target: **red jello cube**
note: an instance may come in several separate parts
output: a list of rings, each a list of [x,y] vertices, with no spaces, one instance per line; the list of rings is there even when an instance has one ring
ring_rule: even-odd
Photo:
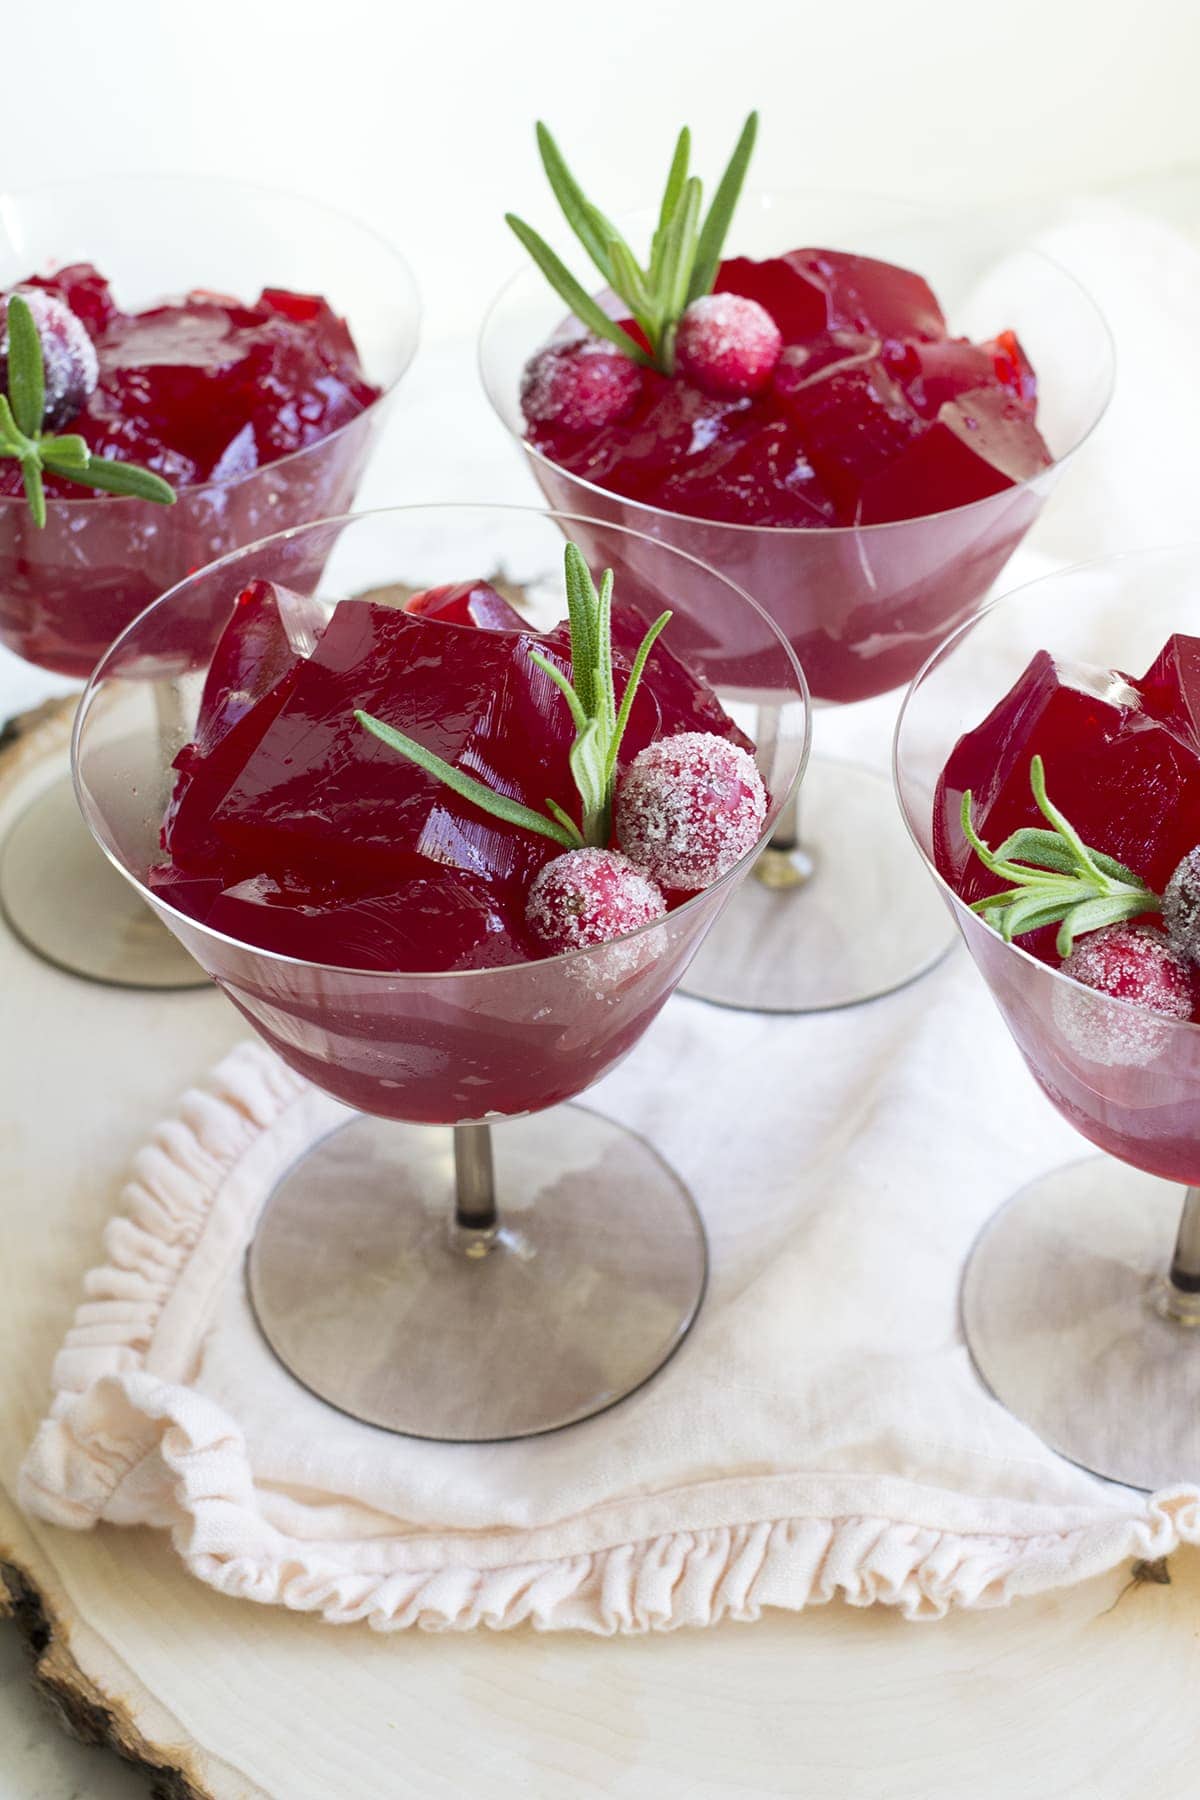
[[[1184,853],[1200,841],[1200,754],[1143,709],[1138,691],[1114,671],[1059,665],[1047,652],[1039,652],[1017,683],[983,723],[960,739],[944,770],[935,801],[935,854],[940,871],[968,902],[997,891],[1003,886],[981,866],[963,839],[959,821],[962,793],[972,790],[975,827],[993,849],[1022,825],[1045,826],[1030,789],[1030,764],[1035,754],[1043,757],[1048,795],[1088,845],[1126,864],[1160,893]],[[1037,950],[1049,946],[1022,940]]]
[[[988,498],[1050,466],[1052,458],[1024,406],[999,388],[971,390],[941,407],[937,418],[893,461],[868,473],[862,481],[858,517],[864,525],[916,518]]]
[[[566,671],[571,664],[565,627],[543,637],[528,633],[470,631],[369,602],[339,604],[313,656],[299,670],[291,692],[214,814],[214,825],[246,875],[280,863],[307,880],[325,879],[332,860],[361,881],[372,875],[391,880],[427,873],[427,859],[475,873],[526,881],[556,848],[552,841],[487,814],[369,734],[353,717],[356,708],[373,714],[486,784],[544,814],[547,797],[577,816],[578,800],[567,758],[574,731],[564,697],[528,654],[536,646]],[[657,734],[659,709],[645,686],[639,691],[623,754],[623,761]]]
[[[917,339],[931,342],[947,335],[944,315],[928,283],[916,273],[877,259],[830,250],[802,249],[788,253],[782,260],[823,290],[825,297],[825,325],[828,330],[845,329],[875,335],[883,339]]]
[[[413,595],[405,604],[404,609],[408,613],[448,623],[490,630],[525,631],[529,624],[501,594],[485,580],[436,587]]]
[[[1169,639],[1139,685],[1145,710],[1166,725],[1200,756],[1200,639],[1176,633]]]
[[[804,251],[761,261],[748,258],[731,258],[720,264],[713,291],[734,293],[756,301],[770,314],[781,331],[785,344],[803,341],[822,333],[828,325],[828,309],[824,284],[803,266]]]
[[[1032,412],[1036,394],[1032,370],[1014,335],[1006,332],[1001,339],[978,345],[962,339],[947,339],[932,343],[905,342],[886,346],[883,359],[890,374],[900,383],[916,411],[925,419],[936,419],[942,406],[974,390],[990,387],[1003,388]]]
[[[793,346],[785,350],[775,374],[773,391],[794,425],[813,470],[845,523],[855,521],[864,485],[876,473],[893,465],[926,428],[897,382],[888,374],[881,357],[880,339],[854,333],[828,333],[810,346]]]
[[[211,902],[203,920],[210,928],[276,953],[336,966],[378,970],[424,971],[485,968],[521,961],[535,954],[524,928],[522,895],[507,884],[430,864],[428,874],[400,881],[381,892],[340,891],[332,884],[306,890],[268,875],[257,875],[222,891]]]
[[[215,650],[202,693],[194,739],[174,760],[179,775],[164,823],[163,844],[190,868],[220,862],[220,852],[212,827],[212,814],[291,692],[300,664],[315,646],[326,617],[318,602],[266,581],[254,581],[241,592]]]

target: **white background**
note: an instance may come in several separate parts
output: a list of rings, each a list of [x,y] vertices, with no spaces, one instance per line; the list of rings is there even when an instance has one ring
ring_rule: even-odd
[[[1200,53],[1200,9],[1193,0],[668,0],[349,0],[0,0],[3,117],[0,186],[17,187],[82,170],[226,173],[305,190],[358,214],[400,242],[426,294],[426,341],[470,330],[502,276],[522,258],[501,220],[507,208],[547,222],[552,215],[533,149],[532,120],[544,115],[603,209],[616,213],[657,197],[677,125],[694,127],[698,169],[713,179],[751,105],[763,112],[755,183],[983,200],[1079,190],[1200,158],[1196,92]]]

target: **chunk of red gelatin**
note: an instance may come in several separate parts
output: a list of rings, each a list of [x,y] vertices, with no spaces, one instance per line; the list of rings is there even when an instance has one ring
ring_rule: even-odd
[[[713,689],[691,671],[669,647],[665,640],[671,625],[657,638],[645,665],[642,681],[653,695],[659,715],[657,736],[670,737],[683,732],[705,732],[724,737],[753,753],[754,745],[729,717]],[[614,651],[626,668],[630,667],[650,623],[657,614],[650,605],[644,618],[633,606],[617,606],[612,613],[612,639]],[[631,761],[636,753],[628,748],[628,737],[622,743],[621,767]],[[614,683],[620,701],[625,677],[623,672]]]
[[[826,316],[824,322],[827,329],[848,329],[890,339],[916,338],[930,342],[946,336],[946,319],[928,283],[916,273],[877,259],[824,249],[798,249],[780,259],[823,291]]]
[[[529,624],[514,607],[485,580],[434,587],[413,595],[404,605],[405,612],[447,623],[497,631],[526,631]]]
[[[1200,638],[1175,633],[1167,642],[1138,686],[1147,712],[1168,726],[1200,755]]]
[[[284,955],[335,966],[384,971],[425,971],[486,968],[516,962],[541,953],[532,946],[523,922],[523,895],[518,888],[460,870],[432,868],[431,874],[401,880],[381,892],[339,891],[334,885],[309,890],[260,874],[219,892],[209,904],[203,923],[223,934]]]
[[[368,733],[353,716],[359,708],[404,732],[448,762],[541,814],[549,797],[575,817],[579,803],[567,760],[574,729],[561,691],[528,654],[536,646],[565,671],[571,665],[566,627],[542,637],[526,632],[472,632],[374,603],[339,604],[312,657],[302,666],[284,703],[214,813],[213,824],[245,874],[280,865],[306,880],[325,879],[332,857],[352,880],[386,876],[388,881],[428,873],[429,861],[505,880],[526,881],[556,849],[554,842],[484,812]],[[658,705],[645,685],[637,695],[621,761],[629,760],[659,729]]]
[[[250,582],[239,595],[212,658],[202,694],[194,738],[174,761],[179,775],[164,823],[162,844],[176,856],[193,864],[209,864],[221,856],[212,827],[212,813],[289,695],[302,659],[313,651],[326,617],[318,602],[264,580]]]
[[[1000,890],[1002,884],[985,870],[963,839],[959,818],[963,791],[971,789],[976,830],[994,848],[1020,826],[1045,826],[1030,789],[1030,764],[1035,754],[1043,757],[1048,795],[1088,844],[1124,863],[1160,892],[1185,852],[1200,841],[1200,757],[1190,743],[1146,712],[1136,689],[1115,671],[1060,665],[1045,651],[1039,652],[1011,690],[982,724],[959,740],[939,780],[934,809],[934,851],[939,871],[968,902]],[[1021,942],[1053,962],[1053,930]]]
[[[1036,400],[1036,388],[1032,369],[1013,333],[1004,333],[997,340],[977,345],[962,339],[947,339],[931,343],[904,342],[885,345],[882,356],[889,373],[900,383],[916,411],[925,419],[935,420],[942,406],[974,390],[990,387],[1003,388],[1031,412]]]
[[[995,388],[972,390],[940,408],[938,418],[890,463],[868,473],[862,481],[857,517],[864,524],[885,523],[917,517],[973,503],[1033,477],[1052,464],[1050,453],[1025,408],[1004,391]]]
[[[829,323],[825,286],[797,260],[808,253],[802,253],[771,259],[730,258],[721,264],[714,285],[714,292],[729,292],[755,300],[770,314],[781,331],[785,344],[808,339],[824,331]]]
[[[107,282],[89,265],[75,265],[29,283],[61,295],[91,333],[100,364],[99,385],[70,425],[95,454],[140,462],[178,486],[235,479],[332,434],[361,413],[380,393],[364,376],[348,327],[321,297],[267,290],[251,304],[203,291],[135,314],[122,313],[114,304]],[[46,489],[53,495],[79,495],[76,487],[50,475]]]
[[[888,373],[881,358],[881,340],[856,333],[839,332],[826,335],[809,346],[793,346],[785,351],[775,374],[775,393],[794,424],[814,472],[835,503],[843,520],[854,521],[865,480],[894,462],[924,428],[899,384]]]

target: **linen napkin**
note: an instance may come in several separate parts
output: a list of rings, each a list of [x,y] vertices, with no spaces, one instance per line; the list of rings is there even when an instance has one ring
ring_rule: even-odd
[[[1088,1151],[1036,1090],[967,957],[958,950],[924,980],[873,1005],[798,1020],[732,1013],[675,998],[631,1058],[588,1095],[587,1103],[646,1134],[692,1188],[710,1233],[713,1284],[691,1338],[657,1379],[608,1414],[545,1438],[487,1446],[444,1446],[392,1436],[341,1417],[294,1384],[257,1335],[245,1294],[241,1262],[261,1204],[280,1173],[345,1114],[255,1043],[241,1046],[153,1132],[139,1155],[53,1373],[54,1401],[22,1468],[25,1507],[64,1526],[148,1523],[167,1529],[191,1573],[227,1593],[387,1629],[533,1626],[610,1633],[712,1623],[831,1599],[893,1603],[914,1619],[1001,1603],[1200,1539],[1200,1490],[1184,1484],[1150,1497],[1097,1479],[1058,1458],[988,1395],[971,1368],[956,1316],[962,1262],[985,1219],[1027,1181]],[[1122,365],[1118,400],[1007,586],[1054,563],[1188,535],[1195,527],[1193,420],[1200,415],[1200,375],[1185,352],[1200,300],[1200,253],[1163,225],[1096,204],[1046,234],[1045,246],[1080,274],[1112,321]],[[893,697],[820,720],[825,746],[879,754]]]

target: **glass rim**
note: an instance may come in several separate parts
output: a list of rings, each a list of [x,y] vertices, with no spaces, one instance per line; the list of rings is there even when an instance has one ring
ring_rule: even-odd
[[[1113,398],[1116,378],[1116,344],[1106,316],[1084,284],[1056,258],[1027,244],[1012,247],[1046,266],[1072,287],[1098,325],[1108,356],[1103,397],[1093,417],[1068,448],[1045,469],[1011,484],[1010,488],[961,505],[903,519],[866,524],[803,526],[785,526],[711,520],[632,499],[577,475],[552,460],[520,434],[503,415],[488,376],[486,345],[491,323],[514,291],[533,278],[545,285],[545,277],[528,260],[507,277],[489,303],[481,321],[476,342],[476,367],[488,401],[505,431],[529,457],[590,494],[647,515],[709,530],[812,538],[861,537],[958,516],[969,518],[974,510],[1029,491],[1072,461],[1102,423]],[[936,222],[965,217],[978,218],[978,211],[964,206],[924,206],[854,190],[780,189],[747,189],[741,202],[800,201],[806,196],[895,206],[907,213],[906,223]],[[653,216],[650,207],[640,207],[621,214],[622,219]]]
[[[804,711],[804,727],[796,773],[774,807],[776,819],[798,788],[807,769],[813,733],[813,705],[804,671],[788,640],[769,616],[741,586],[690,553],[623,526],[608,526],[589,517],[545,508],[486,502],[432,502],[377,508],[312,521],[260,538],[194,571],[150,603],[104,651],[80,696],[73,721],[70,745],[71,779],[77,803],[90,833],[107,859],[153,909],[164,910],[213,941],[277,964],[334,975],[388,983],[469,980],[508,975],[519,969],[592,960],[616,944],[630,943],[688,913],[713,894],[735,882],[768,843],[775,822],[764,826],[755,842],[728,871],[675,908],[621,936],[602,943],[481,969],[415,970],[372,970],[321,962],[267,949],[218,931],[178,909],[152,890],[101,840],[84,799],[80,762],[82,733],[107,677],[106,666],[143,620],[197,582],[258,551],[321,529],[343,528],[362,520],[403,517],[418,513],[490,513],[602,528],[653,546],[717,579],[758,615],[785,656],[796,686]]]
[[[1076,991],[1083,985],[1018,944],[1006,940],[971,909],[942,874],[920,840],[907,802],[902,767],[904,753],[902,739],[910,707],[929,674],[958,647],[959,642],[993,613],[1062,578],[1107,569],[1118,565],[1189,553],[1195,555],[1200,566],[1200,538],[1139,549],[1109,553],[1037,576],[991,599],[978,612],[955,628],[931,653],[906,689],[898,712],[892,739],[892,773],[894,790],[905,829],[918,854],[957,919],[969,918],[991,934],[998,945],[1050,980]],[[1150,1010],[1126,999],[1086,989],[1100,1001],[1120,1008],[1124,1013],[1141,1015]],[[1200,1022],[1154,1014],[1171,1032],[1200,1033]]]
[[[94,186],[107,189],[119,182],[141,185],[238,191],[271,199],[296,202],[358,231],[390,256],[400,273],[413,314],[411,342],[398,368],[372,401],[332,432],[229,481],[209,479],[175,487],[176,497],[235,492],[267,471],[284,468],[339,440],[363,419],[378,412],[391,397],[410,368],[421,343],[422,301],[414,271],[401,250],[385,235],[349,211],[295,189],[252,181],[236,176],[140,171],[99,176],[86,174],[50,180],[17,188],[0,187],[0,212],[7,202],[20,202]],[[67,497],[46,496],[47,515],[59,511],[69,514],[74,508],[128,501],[145,508],[155,504],[133,496],[84,493]],[[24,493],[0,495],[0,509],[15,505],[25,510],[27,503]]]

